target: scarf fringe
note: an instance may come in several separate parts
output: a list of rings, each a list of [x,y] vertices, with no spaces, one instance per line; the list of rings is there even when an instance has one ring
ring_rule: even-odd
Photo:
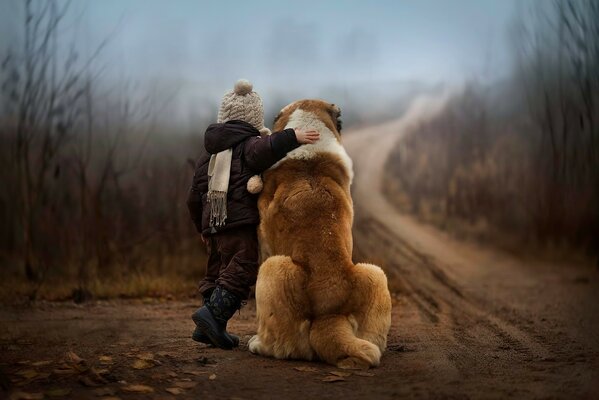
[[[209,191],[207,200],[210,205],[210,226],[214,226],[219,227],[225,225],[225,221],[227,217],[227,191]]]

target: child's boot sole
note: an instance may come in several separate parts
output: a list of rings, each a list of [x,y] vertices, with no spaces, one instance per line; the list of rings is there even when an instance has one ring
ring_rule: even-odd
[[[192,340],[202,343],[210,345],[214,345],[213,344],[207,336],[203,334],[201,330],[200,330],[197,326],[192,335]],[[225,331],[225,335],[230,339],[233,345],[233,347],[238,347],[240,342],[240,338],[237,335],[231,334]]]

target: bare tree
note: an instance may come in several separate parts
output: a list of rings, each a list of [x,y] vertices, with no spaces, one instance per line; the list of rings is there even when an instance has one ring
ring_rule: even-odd
[[[80,75],[75,69],[76,53],[71,53],[64,64],[60,67],[57,52],[57,34],[69,7],[69,2],[61,3],[54,0],[39,2],[26,0],[24,4],[23,38],[23,46],[20,52],[9,52],[2,66],[8,71],[4,84],[5,90],[9,92],[9,101],[16,117],[16,140],[14,149],[20,209],[20,229],[22,233],[22,255],[25,273],[30,280],[38,280],[40,276],[40,266],[44,263],[36,255],[34,223],[39,216],[41,203],[47,199],[48,191],[47,180],[53,175],[53,164],[61,147],[66,143],[74,123],[80,115],[79,109],[75,106],[83,93],[79,84]]]

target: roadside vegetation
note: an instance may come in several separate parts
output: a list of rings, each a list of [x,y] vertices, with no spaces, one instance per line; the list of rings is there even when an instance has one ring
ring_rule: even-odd
[[[556,2],[539,4],[515,22],[511,32],[518,62],[510,78],[492,86],[472,82],[450,100],[445,110],[433,119],[412,127],[412,133],[397,147],[389,161],[385,185],[389,198],[402,210],[458,235],[478,239],[524,253],[535,247],[552,255],[567,253],[596,253],[599,248],[599,3],[592,1],[561,0]]]

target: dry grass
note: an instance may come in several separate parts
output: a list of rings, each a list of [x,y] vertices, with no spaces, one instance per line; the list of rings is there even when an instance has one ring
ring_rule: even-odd
[[[520,232],[516,233],[500,229],[483,216],[479,216],[475,219],[471,220],[449,215],[437,200],[430,198],[420,198],[417,212],[408,194],[402,188],[397,176],[387,173],[384,177],[384,193],[388,200],[402,213],[415,215],[422,223],[428,224],[447,232],[459,239],[494,247],[523,259],[553,261],[561,261],[572,263],[589,265],[596,261],[592,256],[573,245],[566,240],[549,242],[529,235],[525,237]]]
[[[202,277],[205,271],[206,253],[199,240],[192,239],[182,244],[179,249],[172,254],[162,254],[149,244],[143,248],[136,249],[129,254],[110,265],[98,266],[91,262],[86,266],[87,284],[81,286],[76,267],[70,266],[48,270],[44,278],[36,282],[28,280],[17,262],[5,259],[2,263],[4,267],[0,269],[0,303],[19,303],[32,298],[52,301],[71,300],[81,295],[76,292],[83,286],[87,297],[97,299],[124,298],[185,298],[194,297],[197,292],[197,283]],[[146,254],[143,258],[136,257],[141,253]],[[131,263],[131,259],[137,259],[136,263]]]
[[[541,140],[537,128],[530,125],[526,112],[518,109],[508,114],[494,113],[496,103],[480,88],[473,86],[453,98],[438,116],[413,127],[411,132],[393,149],[386,166],[383,186],[390,201],[402,212],[414,215],[422,221],[447,231],[460,238],[491,245],[521,256],[545,257],[551,259],[589,259],[596,255],[597,210],[593,203],[598,193],[593,185],[594,177],[573,167],[565,171],[562,176],[554,176],[542,154],[547,154],[546,143]]]

